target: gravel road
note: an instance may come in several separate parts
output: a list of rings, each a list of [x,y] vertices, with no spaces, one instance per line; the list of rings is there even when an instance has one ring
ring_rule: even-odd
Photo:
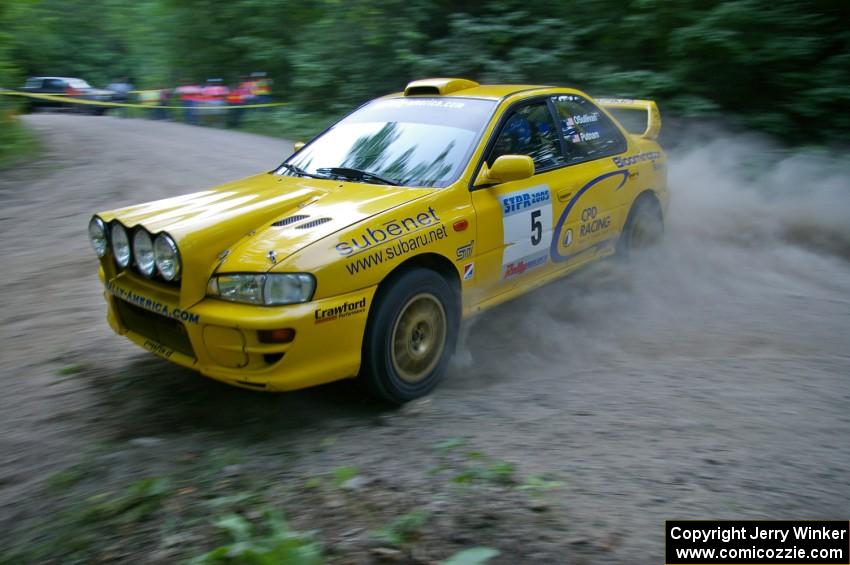
[[[241,472],[283,485],[342,466],[354,467],[378,490],[402,511],[428,503],[435,533],[406,558],[426,562],[472,544],[501,548],[503,561],[660,563],[665,518],[850,518],[850,258],[850,183],[816,156],[788,155],[755,175],[752,158],[769,150],[762,142],[739,138],[682,145],[671,163],[673,201],[665,244],[632,264],[604,263],[472,320],[448,378],[432,396],[395,412],[370,401],[348,382],[280,396],[233,390],[163,362],[110,333],[85,227],[92,212],[197,190],[276,166],[292,148],[288,142],[241,133],[142,120],[42,114],[25,117],[46,147],[41,160],[0,173],[2,395],[0,410],[0,529],[32,524],[57,503],[47,478],[95,452],[101,473],[95,484],[166,472],[184,455],[234,448],[242,453]],[[459,491],[439,473],[465,457],[447,451],[460,444],[466,457],[513,463],[518,483],[534,488],[533,476],[552,481],[541,502],[522,503],[516,492],[485,485]],[[369,562],[368,549],[360,561],[356,516],[335,522],[340,506],[323,514],[308,499],[290,498],[287,516],[303,529],[318,529],[340,562]],[[182,553],[164,546],[153,553],[125,546],[121,555],[166,562]],[[82,481],[80,488],[89,494],[99,487]],[[284,467],[276,453],[293,454]]]

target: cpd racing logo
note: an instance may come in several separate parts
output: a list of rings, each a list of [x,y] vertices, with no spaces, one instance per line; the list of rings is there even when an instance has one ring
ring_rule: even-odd
[[[610,226],[611,219],[610,215],[607,215],[597,218],[598,212],[596,206],[592,206],[582,210],[581,215],[582,224],[580,227],[580,236],[585,237],[597,232],[607,230]]]

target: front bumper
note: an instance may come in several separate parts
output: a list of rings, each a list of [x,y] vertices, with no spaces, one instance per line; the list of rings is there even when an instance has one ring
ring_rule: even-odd
[[[101,269],[101,279],[105,284],[105,297],[109,306],[107,319],[114,331],[158,356],[216,379],[241,387],[279,391],[298,389],[355,376],[359,370],[362,342],[368,314],[376,287],[302,304],[268,307],[235,303],[209,298],[187,308],[180,308],[178,290],[144,280],[125,271],[107,282]],[[288,343],[262,343],[259,330],[295,329],[294,339]]]

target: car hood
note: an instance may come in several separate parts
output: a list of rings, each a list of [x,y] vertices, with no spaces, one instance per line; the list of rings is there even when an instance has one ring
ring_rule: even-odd
[[[183,261],[182,304],[190,304],[202,298],[210,275],[214,272],[264,272],[306,246],[371,216],[431,193],[434,189],[398,187],[284,176],[267,173],[226,184],[213,189],[125,208],[100,215],[105,221],[117,220],[130,229],[140,225],[153,234],[166,231],[176,240]]]

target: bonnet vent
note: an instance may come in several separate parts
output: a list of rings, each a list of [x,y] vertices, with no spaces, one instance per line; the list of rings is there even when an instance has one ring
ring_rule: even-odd
[[[295,215],[287,217],[272,223],[272,226],[279,227],[284,227],[303,220],[308,218],[310,216],[301,214],[303,215]]]
[[[306,222],[295,227],[295,229],[307,229],[312,228],[331,221],[331,218],[323,217],[325,218],[319,218]]]

